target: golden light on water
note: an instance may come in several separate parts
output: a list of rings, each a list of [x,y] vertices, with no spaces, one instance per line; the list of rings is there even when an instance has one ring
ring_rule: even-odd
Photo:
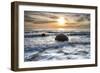
[[[58,25],[63,26],[65,25],[66,21],[64,17],[60,17],[57,19]]]
[[[65,30],[64,28],[58,28],[58,30],[62,31],[66,31]]]

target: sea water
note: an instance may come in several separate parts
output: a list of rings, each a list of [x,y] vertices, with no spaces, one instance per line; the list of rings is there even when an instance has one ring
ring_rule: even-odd
[[[89,59],[90,57],[90,32],[84,31],[86,32],[81,31],[75,32],[77,31],[69,31],[71,32],[66,31],[60,32],[62,31],[27,31],[29,32],[25,32],[24,35],[24,60],[25,62],[30,61],[40,61],[55,60],[68,60],[83,59]],[[67,41],[60,42],[55,40],[55,37],[59,34],[61,33],[67,36],[69,40]],[[44,33],[47,35],[45,36],[41,36],[42,33]]]

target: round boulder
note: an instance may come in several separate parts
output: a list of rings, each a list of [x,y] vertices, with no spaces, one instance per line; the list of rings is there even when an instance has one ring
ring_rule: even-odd
[[[46,36],[46,33],[42,33],[41,36]]]
[[[58,34],[55,38],[56,41],[68,41],[68,37],[66,35],[62,34]]]

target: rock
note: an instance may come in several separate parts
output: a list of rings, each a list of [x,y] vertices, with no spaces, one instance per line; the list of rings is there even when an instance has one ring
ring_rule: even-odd
[[[68,41],[68,37],[66,35],[62,34],[58,34],[55,39],[57,41]]]
[[[41,36],[46,36],[46,34],[44,33],[42,33]]]

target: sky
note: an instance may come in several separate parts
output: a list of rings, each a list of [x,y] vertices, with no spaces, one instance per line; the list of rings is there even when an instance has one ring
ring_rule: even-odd
[[[47,29],[46,30],[50,29],[48,30],[52,29],[50,30],[55,29],[66,29],[71,30],[75,29],[76,30],[80,30],[78,31],[82,30],[85,31],[83,30],[89,31],[90,29],[90,14],[80,13],[74,13],[60,12],[50,12],[36,11],[24,11],[24,28],[27,32],[28,30],[41,29],[45,29],[43,30]]]

